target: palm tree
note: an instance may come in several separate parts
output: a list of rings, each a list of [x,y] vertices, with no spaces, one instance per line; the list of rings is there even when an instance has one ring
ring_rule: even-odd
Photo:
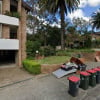
[[[64,41],[65,27],[65,20],[64,22],[65,18],[65,13],[67,15],[69,11],[71,13],[72,12],[76,9],[77,9],[80,2],[80,0],[40,0],[40,3],[42,7],[43,8],[47,11],[53,14],[57,14],[55,13],[59,12],[61,21],[61,48],[63,51],[64,47]]]
[[[93,29],[96,28],[96,29],[100,29],[100,7],[99,10],[97,12],[93,13],[91,21],[93,25]]]

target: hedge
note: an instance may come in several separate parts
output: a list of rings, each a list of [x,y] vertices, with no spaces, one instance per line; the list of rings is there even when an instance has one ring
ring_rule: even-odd
[[[23,67],[29,72],[33,74],[40,74],[41,72],[41,67],[39,63],[33,60],[29,60],[27,59],[23,61]]]

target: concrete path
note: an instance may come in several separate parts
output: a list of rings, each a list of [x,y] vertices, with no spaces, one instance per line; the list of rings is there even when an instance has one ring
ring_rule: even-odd
[[[13,84],[13,85],[2,88],[0,88],[0,100],[100,100],[100,85],[97,85],[97,86],[93,88],[89,87],[89,88],[90,89],[86,90],[79,89],[79,95],[77,97],[73,97],[68,94],[68,83],[67,76],[64,77],[60,79],[58,79],[52,75],[46,75],[42,76],[38,76],[26,81],[20,82],[22,83]]]
[[[16,67],[14,67],[10,68],[12,67],[8,68],[1,68],[0,66],[0,87],[10,84],[16,83],[16,82],[28,79],[33,77],[34,76],[30,74],[22,68]]]

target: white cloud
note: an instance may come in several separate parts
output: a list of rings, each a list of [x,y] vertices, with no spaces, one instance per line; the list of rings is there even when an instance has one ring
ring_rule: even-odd
[[[56,24],[58,23],[54,23],[49,25],[53,27],[55,26],[59,28],[61,27],[60,23]]]
[[[87,5],[94,7],[99,6],[100,4],[100,0],[80,0],[80,4],[79,7],[82,8],[86,6]]]
[[[87,21],[89,21],[89,17],[85,17],[83,11],[80,9],[77,10],[70,14],[69,12],[68,16],[71,20],[75,17],[76,18],[82,18]]]
[[[86,6],[87,4],[87,0],[80,0],[80,4],[79,7],[82,8]]]
[[[85,8],[83,7],[88,6],[95,7],[100,5],[100,0],[80,0],[80,3],[79,8]],[[73,17],[79,18],[77,17],[82,18],[85,19],[83,20],[89,21],[89,17],[85,17],[85,15],[83,11],[81,10],[83,9],[77,9],[77,10],[70,14],[68,14],[68,17],[71,19],[73,19]]]
[[[100,6],[100,0],[88,0],[88,4],[93,7],[98,6]]]

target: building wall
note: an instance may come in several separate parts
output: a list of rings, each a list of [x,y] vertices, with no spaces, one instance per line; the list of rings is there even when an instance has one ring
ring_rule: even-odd
[[[2,12],[4,15],[5,11],[10,11],[10,0],[3,0],[2,3]]]
[[[26,13],[25,9],[21,6],[22,2],[23,1],[19,0],[18,5],[18,11],[21,15],[20,22],[19,21],[19,26],[17,34],[19,41],[19,50],[16,57],[17,61],[17,65],[20,66],[22,65],[22,61],[26,58]],[[17,60],[17,58],[18,58],[18,59]]]
[[[2,25],[2,38],[7,39],[9,39],[10,29],[8,25]]]
[[[27,14],[26,16],[26,11],[22,6],[22,11],[21,18],[22,16],[21,22],[21,26],[22,34],[21,45],[22,43],[21,50],[22,54],[21,57],[22,55],[22,59],[23,61],[26,57],[26,18]]]
[[[22,66],[22,59],[23,61],[26,57],[26,18],[27,14],[26,16],[26,11],[22,6],[22,0],[18,0],[18,12],[20,13],[21,17],[19,20],[19,25],[17,31],[17,37],[19,40],[19,49],[16,53],[16,57],[15,60],[16,58],[16,63],[18,66]],[[5,38],[6,39],[10,38],[10,26],[8,25],[3,24],[2,27],[2,38]],[[3,0],[2,5],[2,13],[5,14],[5,11],[10,11],[10,0]]]
[[[2,12],[4,15],[6,11],[10,11],[10,0],[3,0],[2,3]],[[9,34],[10,30],[8,25],[3,25],[2,28],[2,38],[6,38],[4,39],[8,38],[7,39],[9,38]]]
[[[21,66],[22,65],[21,54],[21,20],[20,18],[19,25],[17,32],[17,37],[19,40],[19,50],[16,55],[16,62],[18,66]],[[19,0],[18,5],[18,11],[21,15],[21,5],[22,1],[20,0]]]
[[[92,38],[95,38],[96,40],[100,40],[100,35],[92,34]]]

